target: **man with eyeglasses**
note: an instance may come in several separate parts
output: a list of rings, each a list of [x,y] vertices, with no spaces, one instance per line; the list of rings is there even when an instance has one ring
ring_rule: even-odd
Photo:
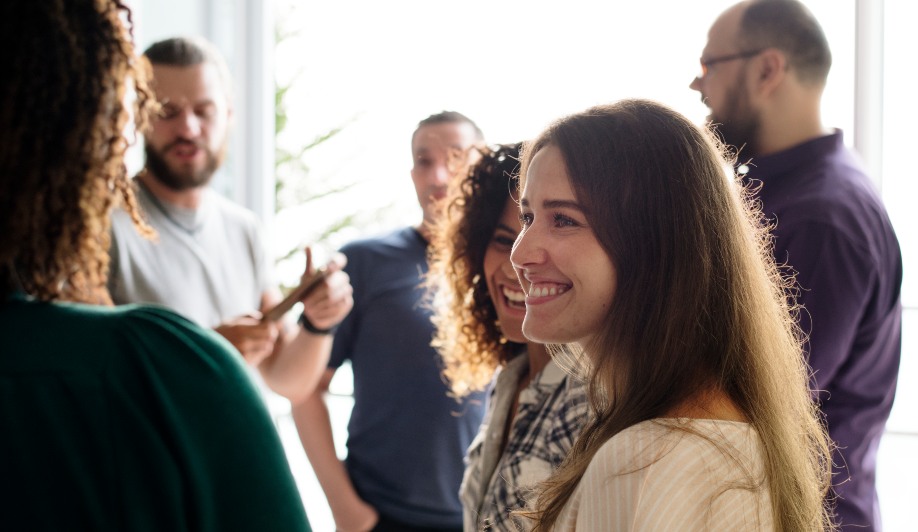
[[[804,346],[813,372],[814,397],[825,414],[830,434],[838,446],[833,479],[837,520],[843,530],[877,530],[881,529],[875,481],[877,448],[894,400],[901,348],[901,252],[886,211],[854,152],[844,146],[841,132],[823,127],[819,108],[832,58],[821,26],[805,6],[795,0],[752,0],[729,7],[712,25],[701,58],[701,73],[690,83],[710,109],[710,119],[727,144],[738,150],[738,171],[755,187],[765,214],[774,225],[776,262],[791,267],[800,288],[797,298],[800,326],[808,338]]]

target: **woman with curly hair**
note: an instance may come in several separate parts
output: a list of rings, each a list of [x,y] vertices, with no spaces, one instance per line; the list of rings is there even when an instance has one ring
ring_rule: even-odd
[[[831,527],[823,501],[829,485],[830,445],[808,387],[808,373],[789,300],[791,287],[774,264],[769,232],[709,134],[667,107],[646,100],[625,100],[613,105],[595,107],[556,121],[525,147],[522,157],[521,231],[510,257],[526,294],[523,331],[527,338],[566,347],[553,355],[570,361],[573,368],[588,376],[592,419],[561,466],[544,485],[533,514],[539,531],[734,530],[820,531]]]
[[[526,508],[534,487],[560,465],[586,421],[587,405],[584,383],[563,372],[550,358],[544,345],[527,341],[520,330],[525,313],[524,296],[509,259],[511,248],[520,228],[518,208],[510,193],[515,190],[520,145],[499,146],[486,153],[466,177],[451,184],[444,219],[433,240],[433,256],[430,279],[435,295],[437,334],[435,342],[444,362],[444,374],[457,398],[488,386],[495,374],[487,415],[468,452],[467,464],[460,493],[464,510],[464,527],[466,531],[520,529],[528,524],[511,512]]]
[[[0,67],[7,80],[0,85],[0,342],[0,513],[4,530],[200,530],[309,530],[303,507],[272,422],[242,366],[226,341],[163,308],[139,306],[111,307],[106,288],[110,210],[117,200],[123,201],[140,229],[150,234],[139,218],[124,166],[125,132],[133,111],[135,126],[142,130],[154,105],[146,84],[147,66],[136,57],[130,33],[130,11],[118,0],[39,0],[0,3]],[[133,109],[126,104],[133,91]]]

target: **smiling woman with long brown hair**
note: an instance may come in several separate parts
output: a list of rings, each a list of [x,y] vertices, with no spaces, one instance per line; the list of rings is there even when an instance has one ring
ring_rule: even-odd
[[[0,3],[0,67],[6,79],[0,86],[0,350],[0,514],[5,530],[310,530],[303,508],[274,428],[257,393],[227,342],[163,308],[139,306],[112,308],[105,287],[110,209],[120,199],[143,230],[124,171],[125,129],[133,114],[137,128],[143,128],[153,104],[145,82],[146,70],[135,54],[129,29],[130,11],[116,0],[39,0]]]
[[[771,258],[769,234],[709,134],[657,102],[626,100],[612,105],[595,107],[557,121],[526,147],[522,158],[521,233],[510,256],[527,296],[523,333],[531,340],[563,345],[571,367],[590,376],[590,402],[596,419],[583,432],[565,462],[547,483],[534,512],[538,530],[744,530],[817,531],[831,527],[822,501],[829,484],[829,443],[808,389],[808,373],[789,301],[791,283],[783,279]]]

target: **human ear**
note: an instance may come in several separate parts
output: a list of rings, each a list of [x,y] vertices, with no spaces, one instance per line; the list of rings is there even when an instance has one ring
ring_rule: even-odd
[[[756,77],[755,82],[760,92],[764,95],[769,95],[777,89],[786,78],[788,65],[786,56],[782,51],[772,48],[763,51],[756,59]]]

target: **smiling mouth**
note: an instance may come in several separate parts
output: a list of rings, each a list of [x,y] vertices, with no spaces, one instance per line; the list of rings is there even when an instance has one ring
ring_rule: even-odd
[[[570,287],[566,285],[556,284],[552,283],[550,284],[534,284],[530,285],[529,293],[529,297],[536,298],[560,295],[566,292]]]
[[[518,309],[525,309],[525,294],[522,290],[504,286],[502,289],[502,294],[504,297],[504,302],[509,308]]]

